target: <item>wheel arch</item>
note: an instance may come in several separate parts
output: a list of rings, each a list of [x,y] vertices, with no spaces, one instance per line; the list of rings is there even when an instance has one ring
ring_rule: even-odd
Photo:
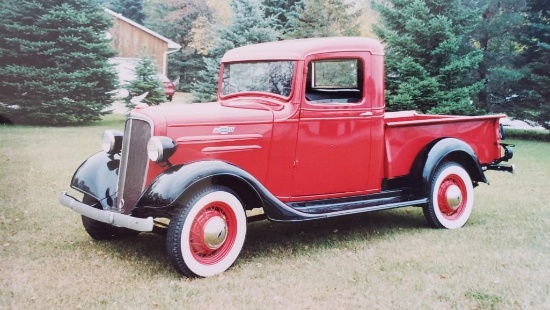
[[[426,146],[418,155],[415,160],[411,172],[413,184],[421,184],[423,193],[429,193],[429,185],[434,173],[439,166],[445,162],[452,161],[457,163],[463,166],[476,186],[478,182],[489,183],[483,171],[476,155],[472,147],[465,142],[455,138],[444,138],[435,141]],[[414,182],[421,179],[421,183]]]
[[[184,165],[172,166],[159,176],[147,187],[138,201],[132,213],[142,216],[158,215],[165,213],[169,215],[176,206],[181,205],[184,200],[189,198],[195,193],[209,186],[216,185],[222,185],[232,190],[238,196],[246,210],[265,206],[254,184],[258,182],[248,173],[237,167],[221,161],[202,161]]]
[[[241,201],[245,210],[251,210],[255,208],[263,207],[263,203],[254,187],[251,184],[241,177],[233,174],[225,173],[217,173],[205,177],[190,184],[186,187],[178,198],[174,200],[174,204],[178,205],[184,200],[189,198],[194,193],[212,185],[219,185],[227,187],[235,193]]]

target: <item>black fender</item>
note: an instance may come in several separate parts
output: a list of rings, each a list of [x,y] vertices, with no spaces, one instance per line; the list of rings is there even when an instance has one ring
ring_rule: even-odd
[[[414,181],[421,179],[422,193],[429,193],[432,179],[436,169],[445,161],[454,161],[464,166],[476,186],[478,182],[489,183],[483,171],[476,154],[469,144],[463,141],[455,138],[445,138],[437,140],[425,147],[423,151],[418,155],[414,162],[411,174],[413,176],[412,181],[419,185]]]
[[[120,155],[116,154],[109,154],[105,152],[100,152],[90,157],[80,165],[74,174],[71,183],[71,187],[76,190],[88,195],[94,198],[100,202],[104,210],[110,209],[114,207],[118,180],[118,174],[120,163]]]
[[[170,215],[181,203],[183,199],[195,193],[201,188],[212,185],[224,185],[236,192],[243,202],[245,209],[262,208],[268,219],[276,221],[287,221],[304,217],[282,202],[266,189],[264,185],[248,172],[236,166],[222,161],[211,160],[209,161],[201,161],[183,165],[176,165],[169,168],[153,180],[143,193],[132,211],[133,215],[158,217],[164,215]]]

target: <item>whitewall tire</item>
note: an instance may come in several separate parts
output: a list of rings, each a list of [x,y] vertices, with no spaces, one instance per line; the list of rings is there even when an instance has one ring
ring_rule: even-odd
[[[190,277],[208,277],[224,272],[234,263],[240,253],[245,241],[247,226],[246,214],[240,199],[229,189],[222,186],[211,186],[200,191],[186,202],[178,214],[171,219],[168,230],[167,241],[168,256],[177,270],[184,275]]]
[[[424,215],[431,227],[438,228],[455,229],[464,226],[471,214],[474,202],[474,193],[472,181],[467,171],[459,164],[452,162],[446,162],[437,169],[431,181],[430,187],[429,200],[428,204],[423,209]]]

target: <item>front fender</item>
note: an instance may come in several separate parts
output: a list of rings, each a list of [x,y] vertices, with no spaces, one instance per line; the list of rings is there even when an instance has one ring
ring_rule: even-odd
[[[155,178],[142,194],[134,209],[147,208],[160,209],[170,207],[177,203],[178,199],[190,188],[195,185],[213,178],[225,175],[231,176],[242,180],[251,186],[250,181],[254,178],[243,170],[227,163],[219,161],[202,161],[189,164],[172,166]]]
[[[92,156],[82,163],[73,176],[71,183],[71,187],[76,190],[88,195],[94,198],[100,202],[104,211],[114,207],[115,196],[117,187],[119,166],[120,164],[120,155],[117,154],[111,155],[104,152],[100,152]]]
[[[262,207],[269,219],[277,221],[290,221],[295,219],[308,218],[308,216],[294,210],[279,200],[252,175],[236,166],[220,161],[202,161],[184,165],[172,166],[154,180],[143,193],[131,213],[155,217],[166,213],[170,213],[174,206],[178,205],[181,198],[193,193],[196,187],[218,184],[223,184],[233,189],[243,198],[248,201],[254,202],[253,207]]]

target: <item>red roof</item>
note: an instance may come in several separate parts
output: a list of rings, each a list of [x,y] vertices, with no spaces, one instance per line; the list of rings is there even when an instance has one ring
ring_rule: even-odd
[[[333,37],[331,38],[316,38],[280,41],[249,45],[233,49],[227,52],[222,59],[222,62],[230,62],[254,60],[301,60],[312,54],[335,52],[369,52],[375,55],[384,55],[384,51],[381,43],[377,40],[369,38],[355,37]]]

